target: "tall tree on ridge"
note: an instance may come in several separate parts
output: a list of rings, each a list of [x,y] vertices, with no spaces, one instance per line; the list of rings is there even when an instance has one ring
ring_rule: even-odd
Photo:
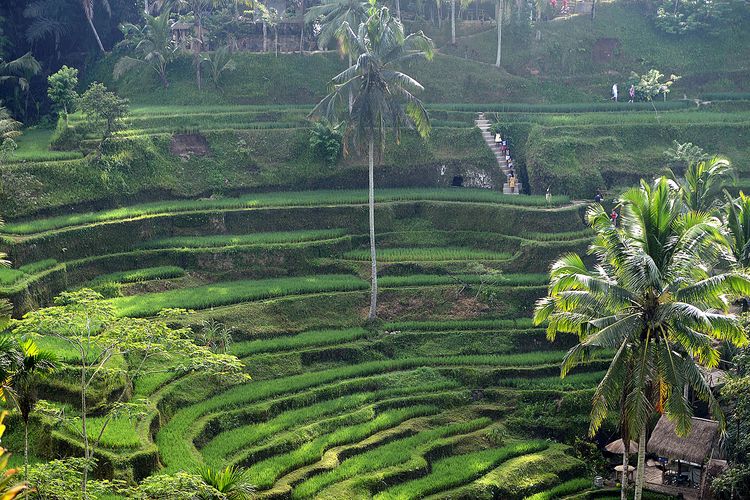
[[[104,48],[98,33],[94,24],[94,6],[95,0],[80,0],[82,8],[88,23],[96,39],[98,45],[102,53],[106,52]],[[111,8],[108,0],[100,0],[101,3],[108,15],[111,15]]]
[[[427,137],[431,127],[427,112],[422,103],[414,94],[424,88],[415,79],[393,68],[406,61],[415,58],[431,59],[433,51],[432,41],[421,32],[405,36],[401,22],[391,16],[387,8],[378,8],[373,5],[370,10],[370,17],[359,26],[356,34],[347,21],[341,25],[340,40],[345,52],[355,54],[357,58],[354,64],[333,78],[331,82],[331,91],[313,110],[312,115],[322,115],[335,123],[346,95],[351,91],[354,97],[351,113],[344,113],[346,125],[345,142],[351,142],[360,153],[367,151],[369,163],[369,227],[371,262],[371,290],[369,319],[377,318],[377,267],[374,218],[374,166],[376,141],[380,154],[384,150],[387,130],[392,130],[398,143],[402,127],[414,127],[422,137]]]

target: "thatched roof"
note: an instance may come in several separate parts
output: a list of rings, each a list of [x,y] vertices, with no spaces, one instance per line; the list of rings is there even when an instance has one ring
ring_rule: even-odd
[[[717,444],[719,424],[715,421],[698,418],[692,418],[692,425],[689,434],[684,437],[678,436],[675,431],[675,424],[663,415],[658,422],[647,444],[647,451],[667,458],[701,464],[711,456],[712,450]]]
[[[605,449],[609,452],[615,454],[623,454],[625,451],[624,447],[624,443],[621,438],[606,445]],[[638,443],[631,440],[630,443],[630,448],[629,450],[630,454],[634,454],[638,453]]]

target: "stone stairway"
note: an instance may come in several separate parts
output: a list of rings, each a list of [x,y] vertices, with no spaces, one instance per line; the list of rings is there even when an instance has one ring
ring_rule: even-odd
[[[494,136],[490,130],[490,121],[485,117],[484,113],[479,113],[477,118],[475,121],[475,125],[481,130],[483,138],[494,154],[504,179],[506,179],[503,186],[503,194],[520,194],[521,189],[521,185],[516,176],[516,184],[514,189],[511,189],[507,180],[508,169],[505,155],[499,151],[494,141]]]

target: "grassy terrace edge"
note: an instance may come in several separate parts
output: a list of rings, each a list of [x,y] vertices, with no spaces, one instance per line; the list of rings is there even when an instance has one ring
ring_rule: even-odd
[[[168,201],[141,204],[107,210],[8,223],[0,230],[6,234],[28,235],[73,226],[126,219],[163,213],[190,212],[217,209],[236,209],[268,207],[363,204],[367,202],[367,190],[330,190],[251,194],[233,198]],[[419,201],[443,201],[493,203],[504,205],[530,207],[547,207],[547,202],[544,196],[518,196],[506,195],[492,190],[463,188],[458,189],[444,188],[426,188],[422,189],[380,189],[376,191],[376,202]],[[566,196],[553,196],[551,206],[558,207],[568,204],[571,200]]]

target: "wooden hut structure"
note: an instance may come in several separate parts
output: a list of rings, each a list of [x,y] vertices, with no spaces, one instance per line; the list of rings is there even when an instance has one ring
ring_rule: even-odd
[[[647,451],[660,457],[662,476],[662,483],[682,487],[705,489],[704,470],[710,460],[721,458],[721,450],[719,444],[719,425],[717,421],[693,417],[691,429],[687,436],[682,437],[677,434],[675,423],[662,416],[658,422],[647,444]]]

